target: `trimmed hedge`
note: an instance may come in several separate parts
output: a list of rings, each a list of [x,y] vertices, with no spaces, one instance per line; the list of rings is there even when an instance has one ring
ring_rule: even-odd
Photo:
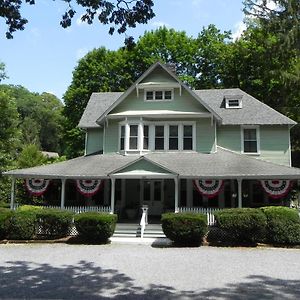
[[[204,235],[207,233],[207,219],[206,215],[202,214],[186,213],[164,213],[161,219],[163,231],[167,238],[168,238],[178,245],[187,246],[198,246],[202,243]]]
[[[266,216],[267,220],[267,232],[266,237],[268,242],[276,244],[300,244],[300,221],[299,214],[297,210],[286,207],[276,206],[271,207],[266,207],[260,208]]]
[[[267,223],[267,218],[261,210],[253,208],[235,208],[233,209],[226,209],[219,211],[215,213],[216,222],[216,226],[220,228],[226,232],[230,238],[229,242],[237,244],[249,244],[256,243],[263,240],[265,236]]]
[[[22,205],[18,207],[17,210],[18,211],[22,211],[35,213],[44,209],[44,207],[43,206],[29,205]]]
[[[10,222],[8,235],[8,239],[21,240],[33,239],[35,235],[36,221],[36,215],[34,212],[30,211],[24,211],[16,210],[12,215],[10,219]]]
[[[69,233],[73,218],[73,213],[68,211],[64,211],[56,209],[50,209],[44,208],[46,209],[38,210],[36,212],[37,222],[37,226],[41,227],[42,234],[49,236],[53,238],[58,238],[67,236]]]
[[[113,235],[116,225],[117,219],[117,215],[113,214],[102,213],[92,212],[85,212],[87,213],[82,213],[75,216],[74,220],[76,228],[79,234],[79,237],[86,241],[91,242],[107,243],[108,239]]]
[[[7,236],[9,231],[10,222],[10,219],[13,213],[10,209],[4,208],[0,208],[0,239],[4,239],[8,237]]]

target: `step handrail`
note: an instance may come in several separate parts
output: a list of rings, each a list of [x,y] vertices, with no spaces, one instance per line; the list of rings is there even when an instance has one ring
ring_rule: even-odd
[[[141,207],[142,211],[142,215],[140,223],[141,229],[141,238],[143,238],[145,229],[147,224],[148,224],[148,205],[144,205]]]

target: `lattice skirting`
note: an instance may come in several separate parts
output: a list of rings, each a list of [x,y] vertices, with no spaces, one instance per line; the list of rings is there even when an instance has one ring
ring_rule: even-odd
[[[39,236],[50,236],[50,234],[44,231],[41,225],[37,225],[36,230],[36,235]],[[69,231],[67,235],[70,236],[77,236],[78,234],[77,230],[74,223],[72,223],[71,227],[70,225]]]

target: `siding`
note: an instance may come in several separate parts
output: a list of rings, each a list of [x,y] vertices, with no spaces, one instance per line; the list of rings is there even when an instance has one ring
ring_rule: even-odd
[[[197,121],[196,130],[196,151],[198,152],[202,152],[207,153],[214,152],[215,134],[215,129],[214,125],[211,125],[211,119],[200,119]]]
[[[241,152],[241,137],[240,126],[220,126],[218,127],[217,128],[217,144],[222,147],[229,149],[233,151]]]
[[[118,149],[119,137],[119,126],[117,121],[113,121],[111,119],[108,123],[108,127],[105,128],[105,132],[104,143],[105,141],[103,152],[105,153],[109,153],[116,152],[120,149]]]
[[[101,128],[94,129],[94,128],[92,129],[87,129],[86,149],[86,154],[90,154],[93,153],[103,150],[103,129]]]
[[[260,134],[261,158],[276,163],[290,166],[290,159],[289,136],[289,131],[288,126],[260,126]]]

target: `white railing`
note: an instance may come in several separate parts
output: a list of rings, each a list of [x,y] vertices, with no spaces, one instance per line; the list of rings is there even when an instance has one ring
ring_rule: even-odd
[[[110,206],[66,206],[62,209],[65,210],[71,211],[76,213],[91,212],[99,212],[110,213],[111,209]],[[54,206],[48,205],[46,206],[40,206],[44,208],[61,209],[61,207],[59,206]],[[20,206],[19,204],[15,204],[13,207],[14,210]]]
[[[141,238],[145,237],[144,236],[144,233],[146,226],[148,223],[148,207],[147,205],[143,205],[141,209],[142,209],[142,215],[140,223],[141,229]]]
[[[215,218],[214,213],[217,211],[219,211],[223,209],[215,208],[211,208],[193,207],[179,207],[177,212],[197,213],[207,214],[207,223],[210,227],[211,226],[215,224]]]

